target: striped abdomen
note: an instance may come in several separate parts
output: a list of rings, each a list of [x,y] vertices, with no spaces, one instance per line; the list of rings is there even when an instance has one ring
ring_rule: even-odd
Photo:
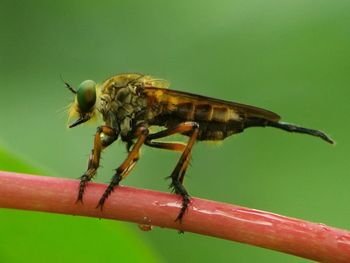
[[[167,103],[166,105],[166,109],[182,119],[191,120],[199,122],[203,121],[208,122],[215,122],[226,123],[233,120],[237,121],[241,120],[239,114],[233,109],[223,105],[220,106],[206,103],[198,104],[191,102],[185,102],[183,103],[179,103],[175,105]]]
[[[221,140],[230,135],[239,132],[243,130],[241,118],[234,109],[228,107],[208,104],[197,104],[190,102],[176,104],[176,106],[167,104],[163,106],[167,109],[163,111],[165,114],[167,119],[167,126],[176,124],[185,121],[194,121],[198,123],[200,131],[199,133],[198,140]]]

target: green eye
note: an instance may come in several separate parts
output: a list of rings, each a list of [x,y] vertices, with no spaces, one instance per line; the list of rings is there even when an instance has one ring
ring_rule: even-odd
[[[94,81],[90,80],[86,80],[81,83],[78,88],[77,93],[77,99],[79,107],[82,113],[86,113],[90,111],[93,106],[95,105],[96,99],[96,84]]]

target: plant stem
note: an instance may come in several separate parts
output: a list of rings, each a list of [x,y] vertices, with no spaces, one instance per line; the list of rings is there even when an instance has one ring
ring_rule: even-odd
[[[314,223],[257,210],[202,199],[192,198],[190,206],[181,222],[174,222],[181,206],[181,197],[171,194],[120,186],[114,191],[105,204],[102,211],[95,207],[106,186],[104,184],[90,183],[84,197],[84,203],[76,203],[76,198],[79,181],[75,180],[13,173],[0,171],[0,207],[38,211],[103,218],[114,219],[132,222],[145,226],[149,225],[177,229],[181,231],[190,232],[236,241],[283,252],[310,259],[323,262],[350,262],[350,232],[330,227],[323,224]]]

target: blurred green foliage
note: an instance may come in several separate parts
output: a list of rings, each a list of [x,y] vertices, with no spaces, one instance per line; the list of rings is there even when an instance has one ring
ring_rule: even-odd
[[[15,211],[7,209],[0,209],[0,262],[92,262],[112,262],[116,259],[126,262],[159,262],[157,254],[134,230],[130,229],[120,222],[113,222],[106,220],[98,220],[91,218],[31,212],[27,211]],[[2,150],[0,153],[0,167],[9,171],[26,172],[38,172],[37,169],[31,167],[15,158],[9,153]]]
[[[0,108],[0,144],[41,171],[54,176],[77,178],[84,171],[96,127],[89,126],[66,130],[66,113],[63,108],[72,101],[71,94],[65,89],[59,75],[74,86],[86,79],[101,81],[115,74],[125,72],[141,72],[170,80],[173,88],[263,107],[279,113],[284,120],[328,132],[338,143],[333,147],[316,138],[288,133],[273,129],[257,128],[227,139],[220,147],[198,143],[194,149],[192,166],[184,183],[193,196],[227,202],[319,222],[337,227],[350,229],[350,178],[348,174],[349,132],[348,115],[350,111],[349,69],[350,63],[350,2],[345,0],[326,1],[228,0],[208,1],[101,1],[96,2],[68,1],[13,1],[3,0],[0,4],[0,79],[1,83]],[[31,252],[33,256],[26,258],[25,262],[38,262],[41,256],[50,257],[51,262],[94,262],[98,259],[111,262],[131,257],[134,262],[174,262],[190,260],[194,262],[305,262],[305,260],[267,250],[193,234],[178,235],[175,231],[157,228],[149,232],[137,231],[138,227],[128,223],[6,210],[2,210],[0,216],[1,231],[0,246],[0,262],[24,262],[23,253]],[[166,180],[179,155],[145,148],[141,159],[134,171],[123,183],[127,185],[168,191]],[[125,156],[124,145],[116,143],[104,153],[103,166],[95,180],[107,183],[113,171]],[[0,169],[27,170],[15,161],[10,166],[1,158]]]

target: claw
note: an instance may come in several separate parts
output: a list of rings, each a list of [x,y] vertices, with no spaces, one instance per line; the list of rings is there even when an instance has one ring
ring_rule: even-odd
[[[187,210],[188,206],[190,202],[190,197],[189,195],[185,195],[181,197],[183,198],[182,202],[182,206],[178,215],[176,219],[175,218],[175,222],[178,221],[181,223],[182,221],[182,219],[184,215]]]
[[[96,209],[100,209],[101,212],[103,210],[103,206],[105,201],[105,199],[101,198],[99,201],[97,207],[96,205]]]
[[[100,208],[102,211],[102,208],[106,200],[109,196],[114,190],[114,189],[117,185],[118,187],[120,180],[121,182],[122,176],[117,173],[113,176],[113,177],[110,184],[108,186],[100,199],[96,208]]]

